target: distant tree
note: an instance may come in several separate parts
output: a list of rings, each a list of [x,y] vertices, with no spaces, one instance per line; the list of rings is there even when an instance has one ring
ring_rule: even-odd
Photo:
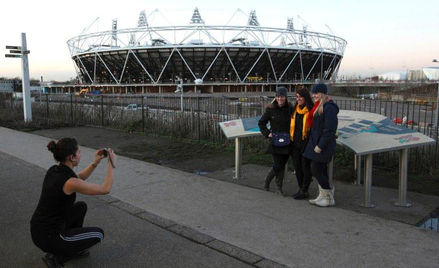
[[[40,85],[40,81],[37,79],[31,78],[30,81],[30,85],[33,86],[39,86]]]

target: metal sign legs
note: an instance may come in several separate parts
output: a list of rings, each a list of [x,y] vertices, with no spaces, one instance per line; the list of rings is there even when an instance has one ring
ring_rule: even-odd
[[[399,198],[398,202],[395,203],[395,205],[404,207],[408,207],[407,208],[411,206],[411,204],[406,202],[407,190],[407,183],[408,161],[408,150],[410,149],[403,149],[399,150],[400,155],[399,158]]]
[[[242,169],[241,171],[242,163],[242,140],[239,138],[235,138],[235,174],[234,179],[242,179]]]
[[[407,183],[408,175],[407,177],[408,167],[408,155],[410,149],[407,148],[399,150],[399,181],[398,202],[395,203],[396,206],[405,207],[407,208],[411,206],[411,204],[407,202]],[[370,155],[366,155],[365,164],[364,192],[364,203],[361,203],[360,206],[368,208],[372,208],[376,206],[372,202],[371,194],[372,182],[372,172],[373,154],[368,154]],[[357,168],[360,169],[361,164],[361,158],[359,157]],[[357,183],[359,183],[358,178],[361,176],[357,176]],[[358,174],[360,175],[361,170]]]
[[[364,203],[361,203],[360,206],[368,208],[373,208],[376,206],[375,205],[371,203],[371,198],[372,178],[372,172],[373,158],[373,154],[370,154],[366,156],[365,163],[365,171],[364,188],[365,192]]]

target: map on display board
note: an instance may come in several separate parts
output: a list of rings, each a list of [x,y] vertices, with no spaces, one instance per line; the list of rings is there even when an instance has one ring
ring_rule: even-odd
[[[256,116],[258,117],[253,117],[233,120],[219,123],[220,127],[228,139],[244,137],[257,136],[259,135],[262,136],[258,126],[258,122],[262,116]]]
[[[402,126],[396,125],[388,118],[379,114],[355,111],[340,110],[338,117],[338,136],[337,143],[348,147],[354,151],[357,155],[364,155],[368,154],[420,146],[434,144],[434,140],[427,136],[414,130]]]

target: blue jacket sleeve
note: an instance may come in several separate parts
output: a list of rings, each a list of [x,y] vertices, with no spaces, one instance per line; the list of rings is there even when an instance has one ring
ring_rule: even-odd
[[[322,135],[317,146],[323,151],[328,145],[331,141],[335,139],[335,136],[338,125],[337,110],[333,105],[327,105],[324,110],[324,125]]]

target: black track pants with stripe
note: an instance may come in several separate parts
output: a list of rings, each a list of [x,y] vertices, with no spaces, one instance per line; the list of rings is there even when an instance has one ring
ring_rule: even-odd
[[[76,202],[69,213],[69,217],[63,230],[54,234],[49,235],[39,232],[33,228],[31,228],[32,238],[36,246],[45,252],[57,255],[60,259],[86,251],[103,240],[104,234],[103,229],[96,227],[83,227],[82,228],[87,209],[86,203],[82,202]]]

